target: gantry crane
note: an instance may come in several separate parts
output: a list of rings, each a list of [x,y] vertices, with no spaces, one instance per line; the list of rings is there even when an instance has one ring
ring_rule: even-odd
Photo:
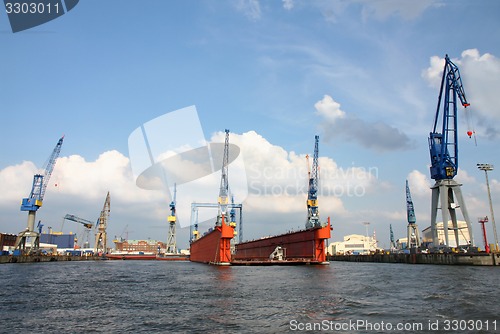
[[[64,138],[64,136],[62,136],[57,143],[52,153],[42,174],[35,174],[33,179],[32,188],[29,197],[22,199],[20,210],[23,211],[28,211],[28,219],[27,228],[18,234],[15,248],[20,250],[24,254],[26,251],[26,243],[27,239],[31,239],[31,250],[34,251],[38,250],[39,246],[39,240],[40,234],[34,230],[36,214],[37,210],[42,206],[44,197],[48,183],[60,153]]]
[[[174,194],[173,199],[170,204],[170,208],[171,212],[167,219],[169,224],[169,228],[166,249],[166,253],[175,253],[177,252],[176,241],[176,184],[174,184]]]
[[[408,180],[406,180],[406,194],[407,216],[408,225],[407,228],[407,248],[409,249],[416,248],[420,247],[420,237],[418,227],[416,223],[416,219],[413,202],[411,196]]]
[[[459,237],[456,213],[456,208],[460,208],[468,229],[470,238],[470,246],[474,245],[472,227],[461,191],[461,184],[457,183],[454,179],[458,169],[458,143],[457,120],[457,96],[464,108],[470,105],[467,101],[458,67],[446,55],[437,108],[433,129],[429,136],[429,146],[431,162],[430,172],[431,178],[436,181],[432,188],[431,227],[434,247],[440,247],[436,220],[438,207],[440,201],[445,241],[445,246],[449,246],[448,225],[449,216],[451,219],[457,247],[459,246]],[[467,134],[471,137],[472,131],[468,130]],[[440,112],[442,100],[443,112]],[[441,132],[439,132],[439,123],[441,123]]]
[[[108,191],[100,216],[96,224],[97,230],[94,249],[94,254],[100,254],[98,253],[105,254],[107,251],[107,225],[109,217],[110,211],[110,195],[109,191]]]
[[[315,146],[314,150],[312,166],[312,170],[308,171],[308,190],[307,205],[308,215],[306,224],[306,228],[310,228],[317,227],[321,226],[319,214],[317,195],[318,189],[319,170],[318,169],[318,153],[319,137],[317,134],[315,137]],[[308,163],[308,168],[309,170],[309,161]],[[308,162],[308,155],[307,157],[306,157]]]
[[[64,220],[68,220],[76,222],[83,225],[85,228],[85,232],[84,230],[85,236],[83,245],[86,249],[89,245],[89,238],[88,238],[90,230],[94,227],[94,223],[93,222],[76,216],[71,214],[67,214],[64,216]]]

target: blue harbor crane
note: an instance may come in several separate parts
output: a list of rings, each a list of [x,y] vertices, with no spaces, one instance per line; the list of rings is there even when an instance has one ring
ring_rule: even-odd
[[[407,217],[408,224],[407,229],[407,248],[409,249],[416,248],[420,247],[420,237],[418,227],[416,223],[416,219],[413,202],[411,196],[408,180],[406,180],[406,195]]]
[[[470,240],[468,246],[474,246],[472,227],[461,191],[461,185],[454,180],[458,170],[458,143],[457,120],[457,107],[458,99],[464,108],[470,106],[466,97],[458,67],[446,55],[439,95],[437,108],[433,125],[433,129],[428,138],[431,163],[430,172],[431,176],[436,182],[432,188],[431,227],[434,247],[450,247],[448,228],[448,221],[450,216],[452,224],[452,229],[455,235],[455,246],[459,247],[459,229],[456,214],[456,208],[460,208],[468,229]],[[436,220],[439,201],[442,214],[444,237],[444,244],[439,240]],[[472,137],[472,131],[468,130],[467,135]]]
[[[312,168],[308,173],[308,190],[307,205],[308,215],[306,224],[306,228],[311,228],[321,226],[319,214],[317,195],[318,191],[318,181],[319,177],[318,158],[318,153],[319,137],[317,134],[315,137],[315,144],[313,157]],[[309,169],[309,162],[308,167]]]
[[[35,219],[37,210],[42,206],[44,197],[47,187],[58,157],[60,153],[64,138],[63,135],[58,141],[51,155],[48,160],[43,173],[34,175],[31,192],[27,198],[22,199],[20,210],[23,211],[28,211],[28,219],[27,228],[19,233],[16,242],[15,248],[20,250],[22,253],[26,253],[26,242],[28,239],[31,243],[31,251],[37,251],[39,248],[39,240],[40,234],[35,231]]]

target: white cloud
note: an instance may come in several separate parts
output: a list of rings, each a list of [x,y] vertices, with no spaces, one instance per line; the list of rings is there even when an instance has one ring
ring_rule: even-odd
[[[465,92],[467,99],[471,106],[466,109],[466,117],[468,130],[474,130],[476,122],[479,129],[475,132],[491,139],[495,138],[499,135],[500,130],[496,124],[500,119],[500,96],[497,91],[500,84],[500,59],[488,53],[481,55],[477,49],[469,49],[462,52],[460,59],[450,58],[459,68]],[[430,66],[426,69],[422,71],[422,75],[432,87],[439,88],[441,81],[442,73],[444,66],[444,58],[433,56],[430,59]],[[458,117],[464,117],[463,113],[460,109]]]
[[[316,113],[324,118],[328,121],[333,123],[336,119],[345,117],[345,112],[340,109],[340,105],[338,102],[334,101],[332,97],[328,95],[324,95],[323,99],[315,103],[314,107],[316,108]]]
[[[408,174],[407,178],[410,190],[412,197],[415,196],[419,197],[430,198],[431,193],[430,188],[432,186],[433,182],[428,178],[426,174],[424,174],[417,170],[413,170]]]

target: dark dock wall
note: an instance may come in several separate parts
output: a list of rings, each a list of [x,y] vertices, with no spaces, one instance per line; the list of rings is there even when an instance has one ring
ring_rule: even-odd
[[[441,253],[434,253],[432,254],[384,254],[362,255],[340,255],[328,256],[330,261],[366,262],[391,263],[424,264],[455,265],[463,265],[496,266],[500,265],[500,253],[494,254],[471,254]]]

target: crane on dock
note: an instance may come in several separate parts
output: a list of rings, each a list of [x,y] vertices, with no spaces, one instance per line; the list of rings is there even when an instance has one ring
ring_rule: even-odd
[[[45,167],[43,173],[34,175],[31,192],[27,198],[22,199],[20,210],[23,211],[28,211],[28,219],[27,228],[18,234],[15,248],[20,250],[22,253],[26,253],[26,241],[31,239],[31,250],[35,251],[39,249],[40,234],[35,231],[35,219],[37,210],[42,206],[45,193],[51,176],[60,153],[64,138],[63,135],[58,141],[50,157],[49,158]]]
[[[166,253],[175,253],[177,252],[176,241],[176,184],[174,184],[174,195],[170,205],[171,214],[169,215],[167,219],[169,224],[169,228],[166,249]]]
[[[395,240],[393,231],[392,226],[392,224],[390,224],[390,249],[391,251],[395,251],[397,247]]]
[[[319,214],[317,195],[318,189],[319,170],[318,163],[318,156],[319,152],[318,148],[319,144],[319,137],[317,134],[315,137],[315,144],[313,156],[312,166],[312,170],[308,171],[308,190],[307,205],[308,215],[306,224],[306,228],[310,228],[317,227],[321,226]],[[309,170],[309,161],[308,163],[308,168]],[[306,156],[306,157],[308,161],[308,156]]]
[[[110,195],[109,191],[108,192],[104,204],[99,217],[96,224],[97,231],[96,236],[94,249],[94,253],[97,254],[101,253],[104,254],[107,252],[107,225],[109,217],[110,211]]]
[[[225,131],[225,142],[224,146],[223,159],[221,171],[221,178],[219,194],[218,200],[219,208],[219,219],[226,215],[227,208],[229,201],[229,192],[228,175],[229,153],[229,131],[227,128]],[[220,221],[217,222],[220,224]]]
[[[407,229],[407,248],[409,249],[416,248],[420,247],[420,237],[418,227],[416,223],[416,219],[413,202],[411,196],[408,180],[406,180],[406,195],[407,217],[408,224]]]
[[[449,247],[448,220],[451,218],[457,248],[459,245],[459,234],[456,213],[456,209],[460,208],[468,229],[470,238],[469,247],[474,245],[472,226],[461,191],[461,185],[454,180],[458,170],[458,165],[457,97],[464,108],[470,106],[466,97],[458,67],[446,55],[435,117],[432,131],[428,137],[431,165],[430,170],[431,178],[437,182],[432,186],[431,229],[434,247],[440,247],[436,221],[438,208],[440,203],[445,241],[445,246]],[[473,133],[469,128],[467,134],[470,138]],[[443,110],[441,114],[441,101]]]
[[[71,214],[66,214],[63,219],[64,220],[69,220],[83,225],[85,228],[84,248],[88,248],[89,240],[89,236],[90,230],[94,227],[94,223],[93,222],[76,216]]]

